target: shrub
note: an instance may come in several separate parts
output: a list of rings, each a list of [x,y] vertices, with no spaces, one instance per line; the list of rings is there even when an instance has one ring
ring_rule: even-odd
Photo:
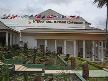
[[[68,61],[70,56],[71,55],[67,54],[64,59],[66,61]]]
[[[17,44],[16,44],[11,47],[15,50],[20,49],[19,45]]]
[[[76,67],[76,59],[73,57],[70,58],[71,64],[71,69],[75,69]]]
[[[36,76],[34,80],[35,81],[41,81],[41,77],[40,76]]]
[[[94,62],[90,62],[85,60],[82,58],[78,57],[78,59],[82,61],[86,61],[87,63],[96,67],[100,69],[101,69],[105,68],[103,66],[98,64]]]
[[[24,50],[27,50],[28,48],[28,47],[27,43],[24,43]]]
[[[84,79],[86,79],[86,81],[89,77],[89,70],[88,63],[85,61],[82,65],[83,73],[82,71],[83,75],[82,73]]]

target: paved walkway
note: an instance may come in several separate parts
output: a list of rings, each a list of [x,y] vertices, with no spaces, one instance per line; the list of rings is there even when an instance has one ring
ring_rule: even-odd
[[[108,77],[108,72],[103,70],[90,70],[89,72],[89,76],[92,77]],[[51,74],[64,73],[80,73],[78,74],[82,75],[82,71],[80,70],[75,71],[77,70],[45,70],[46,75],[47,74]]]
[[[45,70],[45,74],[55,74],[68,73],[80,73],[78,74],[82,75],[82,71],[80,70]],[[90,70],[89,72],[89,76],[92,77],[108,77],[108,68],[107,71],[103,70]],[[31,71],[37,72],[38,71],[42,71],[42,68],[28,68],[22,65],[15,65],[15,71],[28,71],[26,72],[30,71],[33,72]],[[1,62],[0,64],[2,64]]]
[[[40,72],[44,71],[40,68],[28,68],[22,65],[15,65],[15,71],[18,71],[16,72],[21,71],[19,72],[23,71],[27,72],[25,71],[30,72]]]

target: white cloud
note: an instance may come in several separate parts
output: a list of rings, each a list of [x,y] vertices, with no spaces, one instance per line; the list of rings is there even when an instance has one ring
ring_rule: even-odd
[[[54,10],[62,14],[67,15],[79,15],[86,19],[89,22],[93,24],[91,25],[98,27],[98,26],[102,28],[106,25],[104,25],[106,18],[106,8],[104,7],[101,9],[100,9],[96,7],[98,5],[94,4],[93,3],[94,0],[13,0],[15,1],[9,0],[0,0],[0,11],[2,14],[9,13],[25,14],[33,14],[37,13],[36,14],[48,9],[49,9],[49,8]]]

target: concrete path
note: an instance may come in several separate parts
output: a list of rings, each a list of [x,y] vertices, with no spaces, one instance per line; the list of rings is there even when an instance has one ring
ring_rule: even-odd
[[[102,69],[108,72],[108,69],[104,68]]]
[[[78,74],[82,75],[82,70],[45,70],[45,74],[56,74],[69,73],[80,73]],[[89,76],[92,77],[108,77],[108,68],[105,72],[105,70],[90,70],[89,72]],[[28,68],[22,65],[15,65],[15,71],[26,71],[24,72],[28,71],[26,72],[30,71],[32,72],[35,71],[33,72],[43,71],[42,68]],[[3,64],[2,61],[0,64]]]
[[[4,63],[0,61],[0,65],[3,65]]]
[[[27,72],[25,71],[30,72],[34,72],[32,71],[37,72],[39,71],[40,72],[44,71],[40,68],[28,68],[22,65],[15,65],[15,71],[18,71],[16,72],[21,71],[19,72],[23,71]]]
[[[78,74],[82,75],[82,71],[80,70],[45,70],[45,73],[48,74],[56,74],[61,73],[59,74],[64,73],[80,73]],[[89,76],[92,77],[108,77],[108,72],[103,70],[90,70],[89,72]]]

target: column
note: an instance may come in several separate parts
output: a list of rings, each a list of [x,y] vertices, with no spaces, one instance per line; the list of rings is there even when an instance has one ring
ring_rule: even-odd
[[[86,52],[85,48],[86,50],[85,45],[85,40],[83,40],[83,58],[85,58],[85,50]]]
[[[47,40],[45,40],[45,53],[47,49]]]
[[[95,41],[92,41],[92,61],[95,61]]]
[[[6,46],[8,46],[8,32],[6,32]]]
[[[64,40],[64,53],[66,56],[66,40]]]
[[[24,46],[24,42],[22,40],[22,35],[20,30],[20,35],[19,40],[20,38],[19,42],[19,46],[22,47]],[[17,39],[18,39],[18,38],[17,37]],[[16,39],[16,41],[17,41],[17,40]]]
[[[35,41],[36,45],[36,50],[38,48],[37,43],[37,38]]]
[[[103,41],[101,41],[101,60],[103,63],[104,59],[104,52]]]
[[[20,30],[20,41],[22,41],[22,37],[21,32]]]
[[[13,34],[13,45],[17,43],[14,41],[16,41],[15,34]]]
[[[97,55],[99,61],[100,59],[101,61],[101,47],[100,43],[102,42],[98,41],[97,48],[98,46],[98,57]]]
[[[55,53],[57,53],[57,41],[55,39]]]
[[[10,46],[12,46],[12,34],[10,32]]]
[[[74,57],[78,56],[77,55],[76,50],[77,49],[76,46],[76,40],[73,41],[74,45],[73,43],[74,47]]]

